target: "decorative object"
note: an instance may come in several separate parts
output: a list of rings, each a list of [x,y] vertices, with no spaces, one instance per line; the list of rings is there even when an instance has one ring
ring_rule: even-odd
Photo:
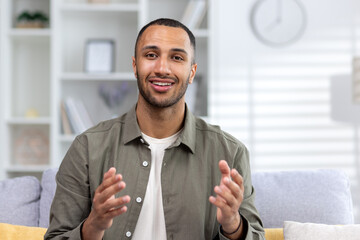
[[[85,58],[86,56],[85,63],[85,72],[92,73],[109,73],[114,71],[114,58],[115,44],[113,40],[99,39],[92,39],[87,41],[86,45]]]
[[[39,113],[37,109],[33,108],[29,108],[26,112],[25,117],[28,118],[37,118],[39,117]]]
[[[306,13],[304,5],[298,0],[257,0],[252,8],[250,15],[250,20],[251,28],[255,36],[264,44],[274,47],[280,47],[288,45],[295,42],[300,39],[304,32],[306,27]]]
[[[115,87],[114,86],[110,86],[106,84],[100,84],[98,90],[98,92],[100,96],[104,101],[106,105],[107,106],[111,109],[119,106],[128,93],[130,89],[130,85],[126,82],[124,82],[119,85]]]
[[[48,22],[49,22],[48,16],[44,13],[39,11],[32,12],[26,11],[21,12],[17,18],[16,28],[44,28],[48,26]]]
[[[14,157],[16,164],[27,165],[40,165],[49,163],[49,141],[48,136],[45,135],[41,129],[35,128],[25,128],[27,129],[20,130],[18,135],[15,139],[14,146]]]

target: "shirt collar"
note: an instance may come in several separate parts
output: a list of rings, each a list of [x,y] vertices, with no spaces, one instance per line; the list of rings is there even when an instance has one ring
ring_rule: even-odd
[[[186,104],[185,109],[185,117],[184,126],[182,131],[177,141],[172,146],[179,146],[181,143],[188,147],[189,150],[193,153],[195,152],[196,134],[196,117],[191,113]],[[138,138],[141,138],[141,131],[138,124],[136,114],[136,105],[134,105],[128,113],[124,117],[124,145]]]
[[[130,110],[129,112],[125,114],[124,119],[124,144],[126,144],[136,139],[141,137],[141,133],[140,129],[138,125],[136,114],[136,103]]]

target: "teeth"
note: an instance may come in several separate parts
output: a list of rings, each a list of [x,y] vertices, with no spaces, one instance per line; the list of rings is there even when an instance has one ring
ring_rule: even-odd
[[[171,84],[172,83],[158,82],[153,82],[153,84],[160,86],[170,86]]]

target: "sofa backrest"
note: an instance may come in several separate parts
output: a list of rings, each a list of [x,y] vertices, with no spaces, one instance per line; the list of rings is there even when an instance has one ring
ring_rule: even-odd
[[[54,169],[49,169],[43,172],[41,183],[42,189],[40,201],[40,212],[39,223],[39,227],[43,227],[47,228],[49,224],[50,207],[55,194],[56,188],[56,181],[55,179],[58,168],[52,168]]]
[[[264,172],[255,172],[251,175],[256,194],[255,202],[265,228],[276,228],[283,227],[283,222],[288,221],[307,222],[329,224],[352,224],[354,221],[349,179],[343,172],[336,170],[306,170],[302,171],[286,171]]]
[[[256,194],[255,203],[265,228],[282,228],[285,221],[310,222],[328,224],[351,224],[354,222],[349,179],[343,172],[335,170],[308,170],[304,171],[285,171],[263,172],[255,172],[251,175]],[[55,177],[58,169],[50,169],[44,172],[42,179],[42,191],[40,203],[40,217],[39,226],[48,228],[50,206],[55,193],[56,186]]]
[[[34,226],[38,226],[39,218],[39,205],[41,189],[40,183],[37,178],[30,176],[24,176],[0,181],[0,222],[12,224],[17,225]]]

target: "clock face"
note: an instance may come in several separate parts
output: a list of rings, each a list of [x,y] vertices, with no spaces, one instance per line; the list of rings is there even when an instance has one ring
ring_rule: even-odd
[[[256,37],[265,44],[272,46],[284,46],[296,41],[301,37],[305,29],[306,23],[306,16],[305,9],[299,0],[258,0],[253,7],[251,12],[250,19],[251,27]]]

